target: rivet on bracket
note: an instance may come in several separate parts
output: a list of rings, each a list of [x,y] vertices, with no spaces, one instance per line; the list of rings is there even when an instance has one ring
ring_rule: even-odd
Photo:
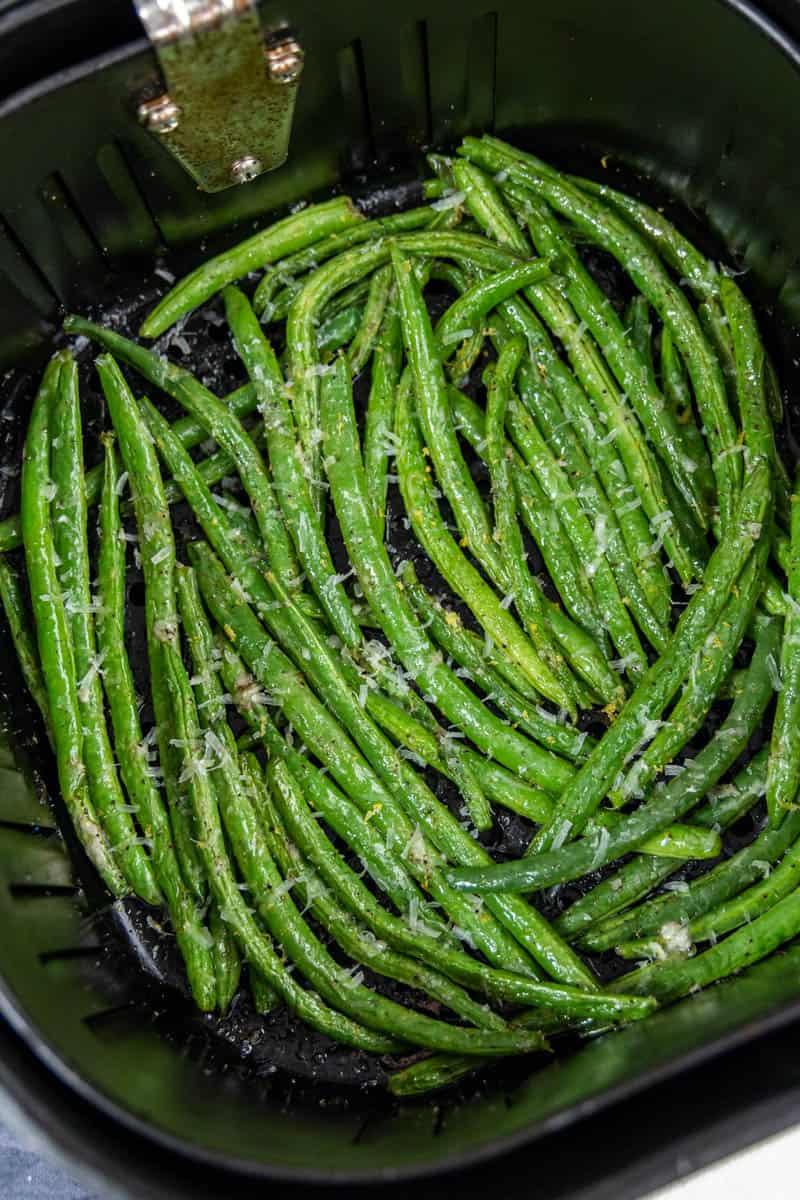
[[[154,133],[164,134],[177,129],[180,117],[180,108],[173,102],[167,93],[141,103],[138,108],[137,115],[140,122]]]

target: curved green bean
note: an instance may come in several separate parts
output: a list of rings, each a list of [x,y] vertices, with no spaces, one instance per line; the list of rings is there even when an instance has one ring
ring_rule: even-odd
[[[91,589],[83,462],[83,439],[76,363],[70,358],[62,365],[57,392],[51,400],[50,429],[59,431],[56,437],[51,436],[50,471],[55,491],[51,504],[53,519],[53,547],[59,563],[57,569],[72,645],[78,709],[83,728],[83,757],[91,800],[108,835],[112,851],[132,890],[148,904],[160,905],[161,894],[122,790],[106,722],[100,673],[102,665],[98,656]]]
[[[62,798],[76,833],[90,860],[112,893],[120,896],[128,892],[128,885],[114,858],[105,832],[99,821],[90,797],[83,762],[83,738],[72,645],[57,571],[52,529],[50,471],[50,408],[57,392],[62,368],[71,361],[66,351],[50,359],[35,399],[26,438],[22,468],[20,520],[40,659],[50,711],[60,714],[53,727],[57,770]]]
[[[99,601],[97,620],[98,649],[103,659],[103,685],[108,705],[121,775],[128,795],[135,804],[143,830],[152,843],[150,853],[154,873],[167,904],[175,937],[185,962],[191,990],[197,1004],[204,1012],[213,1010],[217,996],[212,959],[207,948],[207,934],[200,914],[183,880],[173,844],[173,836],[168,813],[151,774],[142,732],[137,695],[125,643],[126,544],[120,518],[118,460],[112,435],[104,435],[104,479],[100,507],[100,540],[97,581]]]
[[[256,269],[309,246],[354,223],[363,222],[363,218],[347,197],[337,197],[321,204],[314,205],[273,224],[230,249],[208,260],[176,284],[148,315],[140,329],[141,337],[157,338],[181,317],[202,304],[226,285]]]

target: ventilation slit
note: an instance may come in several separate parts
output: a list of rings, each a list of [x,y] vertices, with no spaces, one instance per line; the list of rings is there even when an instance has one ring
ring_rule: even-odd
[[[59,297],[34,258],[8,222],[0,215],[0,271],[23,297],[41,314],[46,314],[52,311],[54,304],[59,304]]]
[[[26,883],[11,883],[8,888],[13,899],[23,901],[43,898],[70,897],[78,894],[79,889],[73,885],[63,885],[44,883]]]
[[[340,88],[342,97],[344,122],[352,132],[350,152],[351,169],[360,170],[375,157],[375,146],[364,59],[363,46],[358,38],[340,51],[337,57]]]
[[[51,221],[62,241],[69,255],[81,266],[97,266],[104,262],[106,257],[104,249],[96,239],[60,172],[55,172],[44,180],[40,190],[40,197]]]
[[[474,21],[470,33],[467,60],[467,95],[466,110],[468,127],[473,131],[493,131],[495,123],[497,46],[498,38],[498,17],[496,12],[488,12]]]
[[[66,947],[49,951],[40,952],[38,956],[40,962],[44,965],[54,962],[96,958],[102,951],[100,944],[90,946],[78,946]]]
[[[54,827],[47,826],[31,823],[10,820],[0,819],[0,829],[9,830],[47,839],[60,836],[58,830]]]

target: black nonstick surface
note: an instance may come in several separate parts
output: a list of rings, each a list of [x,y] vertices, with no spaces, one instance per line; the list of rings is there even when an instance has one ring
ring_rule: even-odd
[[[283,1007],[263,1018],[254,1011],[245,986],[226,1017],[199,1014],[192,1005],[171,933],[158,914],[132,899],[111,905],[73,836],[58,795],[53,766],[37,713],[23,688],[8,638],[0,639],[0,695],[12,717],[10,731],[18,756],[28,764],[49,797],[58,827],[69,848],[80,893],[75,897],[85,913],[83,945],[72,948],[93,985],[108,997],[108,1008],[99,1020],[107,1036],[147,1024],[178,1045],[208,1073],[234,1073],[255,1082],[259,1091],[293,1106],[360,1111],[373,1120],[376,1106],[389,1110],[396,1104],[382,1094],[388,1071],[414,1058],[385,1059],[340,1047],[299,1023]],[[75,308],[131,337],[168,283],[210,251],[209,245],[160,256],[149,273],[118,273],[92,282]],[[223,395],[245,382],[241,364],[232,346],[219,302],[211,302],[161,338],[154,348],[187,367],[216,394]],[[0,498],[3,516],[18,509],[18,473],[27,415],[37,381],[37,371],[12,371],[6,376],[0,423]],[[544,147],[540,137],[530,147],[568,168],[601,177],[657,203],[663,200],[642,181],[619,169],[602,169],[593,150],[557,139]],[[396,562],[411,556],[423,581],[470,622],[470,615],[447,590],[426,557],[405,531],[401,498],[392,485],[388,504],[388,544]],[[107,423],[102,396],[92,366],[95,349],[81,338],[72,344],[79,360],[88,466],[98,457],[98,433]],[[130,655],[140,695],[148,695],[142,574],[129,555],[128,611]],[[363,211],[374,216],[419,202],[418,186],[362,176],[355,181]],[[504,1061],[458,1086],[448,1098],[458,1103],[484,1089],[505,1091],[529,1075],[535,1063]],[[481,839],[499,857],[519,855],[529,839],[531,826],[510,812],[495,808],[496,826]],[[631,286],[610,257],[584,246],[580,251],[598,282],[621,308]],[[774,332],[769,309],[756,294],[768,342],[777,362],[786,397],[796,395],[800,369]],[[689,211],[676,209],[671,213],[682,229],[711,255],[738,269]],[[600,875],[536,896],[536,904],[553,918]],[[366,983],[397,999],[436,1012],[436,1004],[393,982],[366,972]],[[753,838],[763,815],[758,807],[725,836],[726,856]],[[199,532],[186,504],[172,508],[179,550]],[[609,980],[627,967],[611,953],[589,959],[599,978]],[[339,570],[348,561],[334,517],[330,515],[327,535]],[[453,297],[442,284],[428,293],[432,316],[440,313]],[[428,771],[427,780],[446,804],[458,803],[449,783]],[[786,459],[794,459],[789,403],[781,436]],[[704,730],[686,750],[692,756],[714,729],[720,714],[714,709]],[[601,736],[605,725],[601,714],[587,714],[583,726]],[[356,381],[356,404],[362,406],[369,384],[368,368]],[[167,397],[154,397],[171,419],[180,412]],[[478,396],[483,359],[474,372],[467,389]],[[473,460],[472,470],[480,485],[487,486],[484,468]],[[576,1044],[568,1038],[556,1047],[559,1055],[568,1055]],[[542,575],[544,566],[530,543],[531,565]],[[709,864],[686,867],[677,877],[690,877]],[[764,738],[759,732],[744,758],[755,752]],[[64,342],[54,328],[51,349]],[[142,713],[146,727],[153,717],[147,705]],[[524,132],[510,137],[524,146]],[[740,653],[741,664],[747,661],[748,645]],[[135,390],[142,383],[130,373]]]

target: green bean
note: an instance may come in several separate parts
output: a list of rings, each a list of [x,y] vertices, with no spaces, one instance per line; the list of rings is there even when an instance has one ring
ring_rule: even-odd
[[[15,650],[24,682],[41,715],[49,741],[54,747],[54,739],[47,690],[42,671],[35,634],[22,593],[18,575],[5,557],[0,556],[0,595],[9,631]]]
[[[696,423],[691,393],[685,368],[670,331],[666,326],[661,332],[660,347],[660,369],[662,389],[665,400],[672,410],[681,432],[688,456],[697,466],[698,475],[704,493],[712,495],[714,484],[713,475],[704,438]]]
[[[513,380],[525,349],[524,340],[520,337],[507,342],[489,379],[485,428],[495,521],[494,539],[498,546],[506,577],[513,593],[516,609],[530,638],[542,659],[569,692],[577,697],[569,671],[548,630],[544,602],[539,586],[533,579],[527,562],[521,530],[518,522],[513,470],[506,447],[505,428],[509,404],[513,402]]]
[[[649,1007],[625,1008],[609,1001],[610,993],[584,991],[565,985],[541,982],[488,966],[465,953],[446,946],[419,928],[413,928],[384,909],[360,879],[337,854],[314,818],[300,788],[276,791],[274,797],[285,825],[293,840],[343,904],[380,938],[408,954],[420,958],[469,988],[494,1000],[530,1005],[560,1019],[593,1017],[612,1021],[636,1019],[647,1014]]]
[[[770,825],[774,827],[780,824],[785,811],[796,807],[798,790],[800,786],[800,655],[798,651],[800,644],[800,532],[800,502],[793,503],[789,567],[787,574],[790,603],[785,619],[780,662],[780,686],[771,740],[767,789],[767,803]]]
[[[336,232],[364,219],[347,197],[338,197],[324,203],[312,206],[281,220],[204,263],[176,284],[148,315],[141,327],[141,336],[153,338],[160,336],[183,315],[198,307],[226,285],[254,270],[318,242]]]
[[[355,336],[361,324],[363,310],[360,305],[355,304],[323,320],[317,329],[316,344],[317,350],[322,353],[335,351],[350,343]]]
[[[634,295],[629,302],[625,311],[625,323],[629,337],[646,370],[649,384],[655,384],[655,368],[653,354],[653,330],[650,319],[650,311],[648,301],[641,295]]]
[[[223,571],[206,547],[199,543],[189,547],[207,603],[227,635],[238,647],[261,684],[275,693],[288,719],[348,794],[394,847],[415,849],[407,858],[409,872],[421,881],[488,958],[523,972],[533,969],[527,958],[494,917],[477,920],[473,908],[443,883],[440,867],[444,861],[426,840],[426,833],[436,846],[446,838],[472,850],[474,842],[397,753],[380,731],[368,720],[347,687],[335,685],[328,693],[340,713],[345,702],[351,714],[356,708],[361,716],[357,729],[370,740],[362,742],[387,782],[382,783],[349,739],[296,673],[280,666],[281,656],[246,605],[231,599]],[[322,638],[307,644],[310,659],[321,655]],[[526,922],[535,928],[537,922],[524,911]],[[411,817],[399,806],[406,801]]]
[[[398,798],[406,802],[410,820],[396,806],[391,796],[378,785],[377,780],[368,781],[362,768],[357,776],[347,774],[346,762],[330,757],[334,736],[331,731],[325,744],[313,741],[316,752],[376,826],[384,831],[392,845],[418,848],[408,859],[410,870],[419,874],[424,884],[490,960],[524,973],[531,971],[530,963],[504,931],[503,925],[533,953],[556,964],[551,969],[561,969],[578,977],[582,974],[569,961],[561,968],[558,963],[559,946],[551,947],[547,930],[533,910],[504,904],[492,905],[494,916],[484,912],[477,920],[473,909],[441,882],[441,872],[436,868],[440,857],[425,842],[423,834],[428,833],[432,842],[450,855],[475,856],[475,844],[443,805],[439,803],[397,754],[385,758],[388,764],[393,764]],[[254,667],[265,671],[263,652],[256,657],[258,641],[247,629],[242,608],[236,611],[218,609],[217,615],[235,636],[239,635],[243,652],[252,658]],[[283,705],[298,731],[304,732],[304,717]],[[207,599],[214,606],[217,599],[200,569]],[[273,671],[269,678],[273,688],[275,684]]]
[[[622,322],[608,299],[583,265],[575,250],[565,238],[557,238],[560,264],[567,277],[566,295],[581,320],[585,321],[618,383],[625,391],[633,410],[668,471],[678,491],[701,526],[705,528],[708,524],[707,497],[703,495],[695,478],[694,464],[688,461],[674,414],[665,404],[655,380],[649,348],[646,354],[640,353],[633,338],[627,338]],[[545,245],[552,245],[554,221],[550,208],[534,201],[530,203],[529,228],[533,239],[539,250]],[[541,223],[548,224],[548,232],[540,236]]]
[[[446,940],[449,936],[433,911],[429,911],[423,895],[409,875],[406,866],[395,852],[390,850],[371,822],[375,814],[369,809],[365,814],[302,754],[280,735],[271,720],[257,682],[220,632],[215,639],[222,676],[242,716],[248,724],[257,743],[262,743],[269,754],[282,757],[303,789],[332,830],[353,849],[378,887],[407,918],[413,927],[423,922],[435,937]]]
[[[752,472],[744,488],[737,517],[738,525],[719,545],[710,560],[704,584],[683,612],[667,652],[653,664],[627,703],[623,711],[562,794],[558,815],[537,837],[537,857],[490,868],[480,874],[480,886],[508,888],[512,881],[519,891],[527,888],[529,878],[538,878],[544,851],[552,851],[566,838],[579,832],[599,805],[622,765],[646,738],[648,725],[662,712],[684,677],[692,654],[719,617],[730,589],[759,542],[763,563],[765,540],[760,532],[769,504],[769,471],[764,464]],[[475,873],[462,872],[460,879],[452,870],[447,876],[454,885],[465,888],[475,884]],[[561,874],[570,858],[569,848],[562,848],[560,854],[551,854],[555,871]],[[627,831],[638,829],[643,809],[639,809],[624,822]],[[591,847],[584,846],[575,853],[576,860]],[[607,845],[598,857],[606,861]]]
[[[100,509],[100,543],[98,565],[98,589],[99,605],[97,619],[98,648],[103,660],[103,684],[112,723],[115,747],[125,788],[136,809],[143,830],[152,843],[150,852],[153,870],[168,907],[175,937],[185,962],[191,990],[197,1004],[204,1012],[213,1010],[216,1000],[214,966],[206,944],[208,935],[200,915],[183,881],[173,845],[173,836],[168,813],[147,762],[147,751],[143,739],[136,691],[125,643],[125,611],[126,547],[120,518],[119,497],[120,474],[112,435],[104,435],[104,478]]]
[[[55,492],[50,510],[57,514],[53,522],[53,548],[59,561],[58,574],[72,644],[78,709],[83,728],[83,760],[86,770],[90,797],[108,835],[112,851],[132,890],[148,904],[161,904],[161,895],[148,857],[138,835],[121,786],[106,723],[92,603],[83,462],[83,441],[76,365],[71,358],[62,365],[57,392],[51,401],[50,430],[58,430],[58,437],[51,436],[50,470]]]
[[[507,1023],[486,1005],[475,1001],[458,985],[435,969],[398,952],[357,922],[290,841],[266,788],[262,786],[257,789],[262,825],[266,833],[270,852],[287,882],[292,884],[320,924],[327,929],[344,952],[373,971],[420,990],[479,1028],[501,1030],[508,1028]],[[298,792],[297,784],[281,759],[268,764],[267,775],[270,788],[276,799],[285,791]],[[258,782],[259,768],[254,760],[250,767],[250,777]]]
[[[610,560],[644,627],[652,630],[649,593],[664,601],[663,620],[668,618],[669,601],[650,561],[649,531],[639,515],[627,505],[619,505],[627,534],[637,548],[630,563],[617,540],[616,521],[586,462],[564,430],[563,414],[556,409],[544,432],[558,445],[560,454],[581,479],[583,496],[590,501],[596,517],[602,512],[609,527]],[[495,344],[505,338],[505,321],[527,337],[537,370],[526,363],[521,373],[522,393],[526,403],[539,402],[531,411],[541,420],[550,406],[538,373],[549,379],[560,393],[564,407],[587,404],[574,379],[557,354],[542,327],[525,303],[514,299],[502,305],[503,318],[493,317]],[[601,407],[607,407],[607,398],[614,398],[616,389],[590,339],[584,339],[584,327],[558,289],[543,283],[527,289],[526,296],[543,309],[548,321],[568,345]],[[658,471],[641,439],[636,438],[626,408],[618,401],[612,408],[612,418],[617,417],[617,433],[622,433],[628,467],[634,466],[633,482],[641,480],[640,491],[650,515],[663,514],[666,505],[661,500]],[[484,225],[493,236],[500,236],[509,218],[496,191],[486,191],[483,213]],[[692,572],[684,552],[667,531],[669,547],[688,579]],[[549,223],[547,229],[538,232],[552,241],[551,250],[558,255],[562,243],[556,227]],[[621,480],[617,474],[603,480],[611,495],[616,493],[624,482],[624,466]],[[594,413],[590,409],[587,431],[591,443],[596,440]],[[605,451],[605,457],[621,468],[614,451]],[[646,594],[642,595],[637,580],[637,566]],[[483,176],[475,175],[476,189]],[[528,205],[527,194],[522,192],[523,201]]]
[[[471,159],[489,170],[507,169],[512,180],[535,191],[579,228],[590,234],[618,260],[670,330],[689,370],[696,398],[707,432],[715,475],[723,530],[727,528],[735,513],[743,466],[737,456],[726,452],[736,445],[737,431],[728,408],[724,382],[716,357],[706,341],[691,307],[679,288],[672,281],[646,240],[611,210],[561,176],[545,168],[533,156],[523,155],[495,139],[466,139],[461,148]]]
[[[602,523],[593,530],[586,517],[566,475],[553,455],[534,420],[515,397],[509,405],[507,423],[510,437],[536,476],[549,502],[561,514],[565,530],[571,541],[578,557],[586,567],[601,616],[620,655],[625,661],[628,673],[637,680],[647,668],[647,660],[627,608],[623,603],[615,578],[602,547]]]
[[[570,616],[594,637],[600,647],[606,643],[605,631],[583,568],[580,564],[571,543],[564,533],[557,510],[550,505],[537,479],[523,463],[521,457],[509,442],[505,442],[505,452],[511,456],[513,481],[519,513],[537,545],[561,600]],[[449,391],[450,406],[456,431],[467,440],[476,454],[486,459],[486,447],[484,414],[474,401],[456,389]]]
[[[230,926],[221,914],[217,904],[211,904],[209,923],[211,935],[214,939],[213,955],[216,979],[217,1008],[222,1015],[226,1014],[238,989],[241,975],[241,957]]]
[[[275,493],[301,562],[335,632],[350,646],[360,646],[361,634],[342,584],[338,581],[329,549],[316,520],[307,481],[300,466],[291,410],[284,391],[284,380],[271,346],[264,336],[248,300],[238,289],[228,288],[224,293],[226,311],[237,349],[253,382],[264,424],[274,483],[274,493],[269,486],[263,464],[250,445],[246,445],[243,430],[220,402],[214,401],[208,424],[215,437],[235,456],[242,480],[253,499],[257,517],[263,504],[273,502]],[[271,565],[277,577],[293,588],[292,576],[285,575],[280,559],[270,552]],[[268,548],[278,544],[271,532],[272,525],[261,525]],[[271,501],[262,498],[265,486],[270,490]]]
[[[620,805],[645,792],[661,770],[669,763],[700,729],[729,671],[749,624],[763,584],[763,577],[753,558],[745,567],[731,597],[714,628],[694,653],[682,693],[668,717],[619,786],[615,786],[610,795],[613,804]]]
[[[669,510],[657,460],[648,447],[635,415],[631,410],[607,366],[595,341],[575,312],[569,299],[552,286],[542,285],[529,290],[529,297],[544,321],[564,345],[579,379],[608,428],[607,440],[615,440],[624,471],[634,488],[648,518],[659,523],[668,550],[684,582],[690,582],[698,570],[673,524],[664,517]],[[560,395],[566,392],[567,414],[575,425],[574,410],[584,413],[586,405],[573,386],[564,380],[565,370],[540,336],[538,340],[538,354]],[[547,211],[537,209],[537,235],[540,245],[547,246],[548,254],[565,254],[566,240]],[[597,441],[597,417],[590,416],[587,431],[589,442]]]
[[[687,779],[685,770],[667,786],[679,790],[689,782],[693,788],[697,780],[708,793],[743,751],[762,718],[773,693],[770,663],[780,641],[780,624],[773,618],[758,623],[755,648],[747,675],[747,686],[735,700],[721,728],[695,758],[691,776]],[[585,931],[588,925],[594,924],[584,938],[587,949],[614,945],[617,940],[613,932],[616,919],[613,914],[655,888],[667,875],[645,860],[634,859],[572,906],[558,921],[559,929],[568,936]],[[710,801],[694,813],[692,821],[705,826],[725,828],[748,810],[765,791],[767,752],[764,748],[731,784],[722,786]]]
[[[221,452],[199,462],[198,466],[207,482],[211,483],[231,473],[232,461]],[[191,418],[182,418],[173,424],[176,434],[187,448],[192,448],[205,440],[208,434]],[[19,515],[14,515],[0,522],[0,553],[6,552],[21,545],[21,528]],[[257,400],[249,384],[226,397],[226,402],[237,415],[246,416],[256,408]],[[85,485],[88,506],[93,506],[98,502],[102,484],[102,465],[91,468],[86,472]],[[88,321],[87,336],[95,337],[101,344],[105,344],[107,333],[109,340],[120,337]],[[172,503],[176,497],[175,489],[168,483],[166,487],[168,497]],[[75,324],[83,324],[82,318],[75,317],[66,319]],[[118,346],[109,346],[115,352]]]
[[[550,714],[542,715],[544,711],[532,706],[530,699],[513,690],[489,656],[483,643],[472,641],[456,613],[446,609],[419,583],[412,563],[407,561],[402,564],[400,575],[405,592],[419,620],[438,645],[466,671],[468,675],[486,694],[486,699],[492,701],[504,715],[537,742],[563,756],[574,760],[586,756],[594,742],[589,736],[554,720]]]
[[[694,990],[740,970],[765,957],[800,932],[800,892],[795,891],[746,926],[698,956],[685,961],[671,961],[640,968],[615,983],[614,990],[636,994],[640,993],[655,994],[663,1001],[672,1001]]]
[[[710,871],[694,880],[681,890],[662,894],[639,906],[631,914],[623,914],[617,918],[612,931],[611,922],[603,932],[603,940],[613,932],[617,943],[657,932],[668,922],[686,923],[696,917],[712,910],[721,903],[740,893],[754,881],[763,877],[765,868],[781,858],[800,833],[800,814],[792,812],[778,830],[767,828],[750,844]]]
[[[250,966],[248,973],[248,978],[253,1006],[259,1015],[265,1015],[274,1010],[279,1002],[280,998],[270,984]]]
[[[796,841],[786,852],[779,865],[770,871],[762,881],[753,885],[734,898],[718,906],[706,914],[691,921],[688,927],[693,944],[708,941],[714,942],[724,934],[746,923],[751,923],[753,919],[795,890],[800,883],[800,846]]]
[[[459,339],[464,343],[450,369],[451,378],[461,378],[469,368],[465,348],[489,313],[500,303],[524,288],[540,281],[550,274],[549,264],[543,260],[534,260],[516,265],[480,280],[464,290],[459,297],[442,316],[436,327],[436,338],[444,352]],[[482,333],[478,345],[482,345],[483,339]]]
[[[580,177],[570,177],[570,181],[584,191],[598,197],[625,216],[634,228],[651,242],[664,259],[691,289],[700,302],[718,295],[720,277],[715,265],[697,250],[662,213],[644,202],[596,181]]]
[[[240,578],[238,598],[243,584],[257,599],[259,611],[273,633],[304,666],[317,662],[311,677],[335,712],[344,718],[391,788],[398,789],[398,776],[403,779],[403,791],[422,790],[423,807],[429,794],[406,765],[385,751],[391,747],[366,718],[354,694],[350,693],[327,643],[294,606],[288,593],[278,591],[278,580],[271,576],[271,587],[233,539],[223,514],[217,509],[189,459],[163,420],[151,411],[150,420],[159,447],[188,498],[204,531]],[[362,797],[365,808],[376,807],[393,818],[394,839],[405,846],[413,832],[381,784],[364,770],[366,765],[354,752],[348,738],[307,688],[279,647],[270,643],[260,624],[244,604],[236,604],[249,645],[253,646],[264,682],[276,692],[289,717],[300,728],[354,795]],[[235,635],[238,621],[221,596],[227,581],[200,545],[190,548],[193,558],[205,561],[205,573],[200,569],[206,588],[214,589],[220,622]],[[451,893],[450,898],[458,910],[460,925],[469,924],[470,909]],[[513,945],[497,932],[504,942],[503,954],[513,953]],[[478,939],[490,930],[476,932]]]
[[[524,258],[531,256],[530,244],[512,215],[507,210],[497,188],[491,179],[472,163],[463,159],[454,159],[451,168],[456,186],[465,192],[468,208],[482,229],[490,229],[495,240]]]
[[[218,770],[225,771],[229,785],[214,795],[206,767],[199,765],[194,753],[201,742],[198,714],[188,675],[179,655],[169,661],[174,728],[183,751],[181,757],[198,837],[198,846],[215,904],[231,927],[245,957],[258,974],[311,1026],[342,1043],[381,1053],[394,1051],[400,1043],[393,1037],[372,1030],[325,1005],[315,993],[295,983],[245,904],[228,854],[225,833],[229,838],[243,878],[255,898],[259,915],[268,927],[277,931],[277,940],[293,959],[295,950],[304,974],[310,965],[315,981],[320,979],[315,967],[327,956],[289,899],[279,893],[280,878],[270,860],[241,777],[224,762]],[[332,1001],[343,1008],[339,998]]]
[[[326,260],[364,242],[382,239],[388,236],[426,226],[436,217],[435,211],[428,207],[420,207],[383,218],[358,222],[297,252],[290,257],[274,264],[261,280],[253,296],[253,307],[263,320],[272,315],[269,309],[275,286],[313,270]]]
[[[537,774],[537,766],[552,768],[558,762],[496,720],[464,685],[440,661],[398,589],[386,551],[375,536],[365,486],[347,368],[340,361],[335,372],[323,379],[322,395],[323,425],[326,430],[326,467],[345,543],[367,598],[400,658],[435,705],[455,724],[466,731],[481,748],[490,748],[496,758],[524,774]],[[532,908],[510,908],[505,897],[498,908],[495,897],[491,909],[514,933],[555,978],[589,987],[594,983],[583,964],[564,955],[564,947],[552,939],[550,928]],[[436,818],[438,843],[447,857],[487,861],[488,856],[439,805],[428,815]],[[562,763],[560,774],[572,773],[567,764]]]
[[[554,805],[546,794],[525,784],[509,771],[465,748],[465,758],[492,800],[536,823],[544,823],[551,818]],[[426,764],[445,774],[449,775],[447,763],[443,761],[435,737],[401,709],[377,692],[371,692],[366,699],[367,710],[395,739],[422,758]],[[720,853],[720,838],[715,832],[676,823],[641,843],[638,849],[643,853],[672,858],[712,858]],[[591,836],[599,828],[616,829],[624,818],[616,813],[600,811],[586,829]]]
[[[186,800],[177,750],[172,741],[178,736],[173,721],[172,679],[181,653],[174,590],[175,549],[168,508],[154,448],[131,392],[115,360],[109,356],[100,356],[95,364],[117,435],[122,458],[131,483],[145,584],[145,614],[152,697],[155,716],[160,765],[163,771],[175,847],[185,883],[196,898],[202,902],[206,895],[206,882]]]
[[[359,374],[369,359],[389,301],[393,278],[392,269],[387,265],[378,269],[371,278],[369,290],[360,325],[348,352],[349,365],[354,376]]]
[[[125,879],[117,865],[90,798],[83,763],[83,735],[77,697],[77,685],[71,640],[56,566],[50,502],[50,408],[57,392],[62,369],[70,360],[66,351],[50,359],[35,399],[26,437],[22,468],[20,519],[40,661],[50,710],[60,715],[53,727],[56,761],[62,798],[76,833],[90,860],[112,893],[120,896],[129,891]]]
[[[452,507],[462,535],[466,539],[472,553],[493,578],[505,578],[502,561],[493,539],[491,526],[476,484],[462,455],[449,415],[446,383],[429,317],[412,272],[410,261],[402,257],[396,249],[391,252],[398,293],[398,303],[411,376],[405,377],[417,395],[416,409],[441,488]],[[557,701],[568,708],[569,702],[560,694]],[[532,679],[533,684],[547,693],[547,689]],[[558,692],[555,680],[549,684]]]
[[[663,629],[668,629],[671,604],[668,584],[653,546],[652,534],[642,501],[643,494],[649,509],[655,513],[658,500],[648,489],[629,481],[628,472],[616,449],[615,425],[607,435],[599,436],[597,416],[588,398],[574,376],[551,350],[547,342],[540,338],[537,342],[537,375],[532,369],[523,369],[521,380],[522,395],[526,405],[537,420],[553,451],[565,463],[583,505],[596,522],[602,519],[608,535],[608,557],[624,595],[637,602],[635,610],[646,630],[652,630],[647,618],[650,611]],[[566,303],[558,306],[576,343],[588,348],[586,338],[578,342],[578,320],[571,318]],[[544,386],[543,370],[550,387]],[[635,480],[645,478],[637,473]],[[642,601],[636,600],[642,590]]]
[[[467,605],[486,632],[515,666],[522,671],[535,689],[558,702],[570,712],[575,710],[574,701],[535,651],[530,640],[490,586],[470,562],[447,530],[436,503],[436,493],[426,468],[418,430],[402,383],[397,400],[396,429],[399,441],[397,463],[400,489],[415,536],[450,587]],[[588,671],[585,662],[572,657],[571,664],[594,684],[596,678],[594,653]],[[544,611],[556,637],[560,642],[559,630],[554,625],[555,607],[548,604]],[[571,633],[591,643],[592,651],[597,651],[590,639],[566,618]],[[580,694],[584,704],[589,701],[583,690]],[[615,678],[615,690],[620,687]]]
[[[259,916],[312,986],[329,1002],[365,1026],[397,1037],[409,1043],[434,1048],[457,1047],[464,1053],[498,1055],[525,1052],[525,1048],[542,1049],[546,1045],[538,1032],[532,1032],[529,1038],[507,1027],[500,1029],[476,1029],[450,1025],[407,1008],[364,986],[350,969],[339,966],[308,926],[286,891],[283,880],[269,852],[253,800],[257,785],[246,758],[243,764],[243,789],[238,803],[223,808],[223,818],[243,875],[250,886]]]
[[[774,467],[777,461],[777,455],[771,421],[766,402],[765,385],[765,354],[752,308],[733,279],[724,276],[720,282],[720,297],[727,319],[733,342],[737,369],[737,389],[739,413],[744,435],[746,468],[763,458]]]
[[[385,525],[387,488],[387,462],[393,453],[395,392],[399,382],[402,363],[402,333],[399,318],[394,306],[389,305],[372,355],[371,382],[365,422],[363,457],[368,493],[372,499],[377,537],[382,539]]]

